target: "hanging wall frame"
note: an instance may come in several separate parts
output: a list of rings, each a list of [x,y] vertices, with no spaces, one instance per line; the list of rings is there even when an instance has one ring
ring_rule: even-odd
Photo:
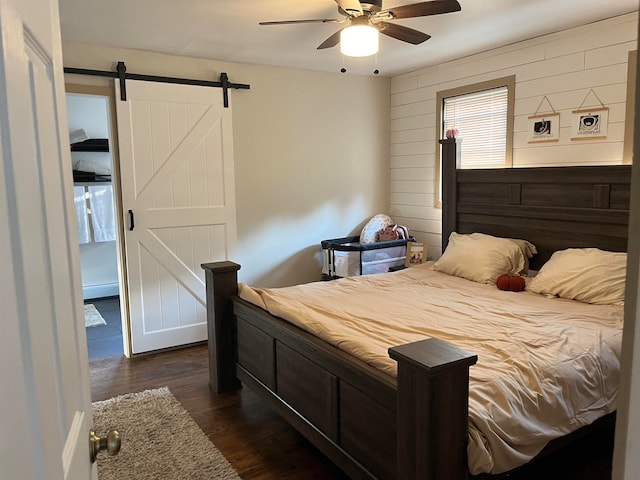
[[[577,110],[572,110],[572,133],[571,140],[593,140],[606,138],[608,127],[608,107],[605,106],[596,94],[592,88],[590,90]],[[591,93],[597,100],[600,106],[582,108]]]
[[[534,143],[557,142],[559,139],[559,132],[560,114],[556,112],[546,96],[544,96],[533,115],[528,117],[529,123],[528,125],[529,137],[528,143]],[[546,101],[551,111],[547,113],[539,113],[542,104]]]

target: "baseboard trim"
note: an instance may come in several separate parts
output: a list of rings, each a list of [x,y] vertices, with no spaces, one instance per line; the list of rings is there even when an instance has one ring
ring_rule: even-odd
[[[83,299],[86,300],[98,298],[110,297],[119,295],[119,283],[112,283],[108,284],[93,285],[83,286]]]

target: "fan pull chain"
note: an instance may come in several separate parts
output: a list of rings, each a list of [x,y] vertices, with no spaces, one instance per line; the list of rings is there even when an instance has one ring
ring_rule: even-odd
[[[378,68],[378,54],[376,53],[374,57],[374,67],[373,74],[377,76],[380,72]],[[345,55],[342,55],[343,65],[347,65],[348,61]],[[347,73],[348,70],[347,70],[346,66],[344,66],[340,68],[340,72],[343,73]]]

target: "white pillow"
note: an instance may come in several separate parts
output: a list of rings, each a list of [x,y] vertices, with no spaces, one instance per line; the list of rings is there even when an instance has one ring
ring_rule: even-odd
[[[526,259],[530,259],[536,254],[538,253],[536,246],[526,240],[509,238],[507,239],[516,243],[522,251]]]
[[[526,261],[520,247],[514,242],[508,239],[495,237],[481,233],[461,234],[454,232],[450,235],[447,248],[444,253],[434,265],[434,269],[451,275],[464,278],[481,283],[495,283],[498,276],[505,274],[517,275],[524,270]]]
[[[551,257],[542,267],[536,276],[527,285],[526,290],[545,295],[554,296],[595,304],[620,304],[624,302],[627,254],[623,253],[606,251],[595,248],[582,248],[580,249],[568,249],[555,252]]]
[[[518,245],[522,252],[525,259],[525,265],[523,270],[520,274],[527,275],[529,271],[529,259],[533,257],[534,255],[538,253],[536,246],[526,240],[509,238],[507,239],[514,242]]]
[[[378,232],[388,225],[392,225],[393,221],[388,215],[382,214],[378,214],[371,218],[363,228],[361,232],[360,239],[360,244],[365,244],[374,243],[378,241]]]

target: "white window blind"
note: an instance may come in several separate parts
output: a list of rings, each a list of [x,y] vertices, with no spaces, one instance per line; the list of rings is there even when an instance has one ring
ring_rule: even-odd
[[[506,86],[497,88],[445,98],[443,108],[443,133],[450,129],[458,129],[458,136],[462,139],[461,162],[461,168],[504,168],[506,163],[508,95],[508,88]]]

